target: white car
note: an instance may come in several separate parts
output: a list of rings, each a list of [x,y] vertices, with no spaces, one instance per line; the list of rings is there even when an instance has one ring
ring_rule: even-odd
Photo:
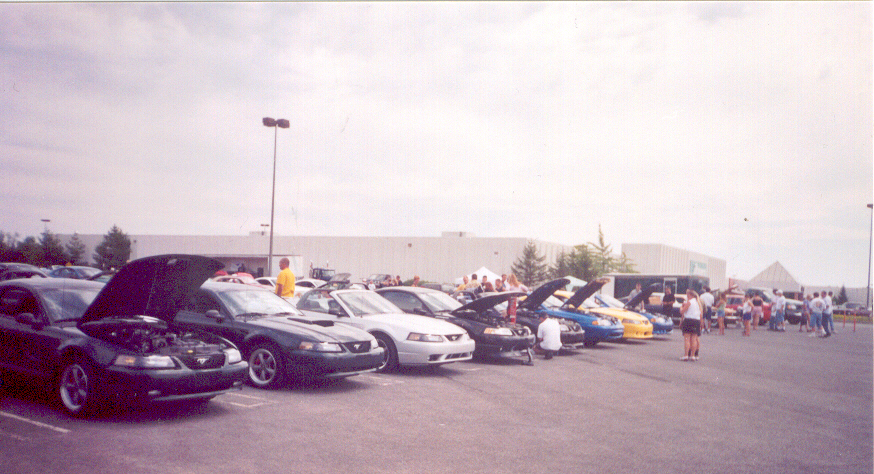
[[[321,280],[305,278],[306,279],[296,280],[295,285],[294,297],[286,299],[295,304],[301,295],[314,288],[325,285],[325,282]],[[277,277],[260,277],[255,279],[258,283],[275,289]]]
[[[412,366],[438,365],[472,359],[475,343],[464,329],[451,323],[424,316],[406,314],[395,305],[373,291],[357,289],[335,289],[317,288],[305,293],[297,304],[298,309],[310,316],[328,319],[362,329],[372,334],[377,340],[380,346],[385,348],[384,362],[377,370],[382,371],[391,370],[399,365]]]

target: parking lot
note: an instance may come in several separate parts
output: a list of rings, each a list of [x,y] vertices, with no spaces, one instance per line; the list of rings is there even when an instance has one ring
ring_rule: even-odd
[[[0,406],[0,440],[7,472],[187,473],[244,472],[625,472],[872,472],[872,326],[844,327],[837,322],[838,333],[829,339],[811,338],[792,327],[785,334],[758,330],[749,338],[740,337],[740,329],[728,329],[726,336],[704,335],[700,362],[680,362],[682,339],[678,333],[644,342],[602,344],[523,367],[517,360],[479,361],[453,364],[434,369],[405,369],[391,374],[367,374],[343,380],[266,391],[248,387],[201,405],[171,405],[124,411],[93,420],[69,419],[42,394],[12,388]]]

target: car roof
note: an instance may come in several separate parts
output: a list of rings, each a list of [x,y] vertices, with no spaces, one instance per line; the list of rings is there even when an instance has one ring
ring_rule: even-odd
[[[434,289],[422,287],[394,286],[396,287],[386,287],[375,290],[375,292],[379,293],[389,291],[402,291],[412,293],[443,293],[442,291]]]
[[[28,288],[33,290],[50,289],[57,289],[70,288],[74,289],[83,288],[91,288],[102,289],[105,285],[99,282],[87,280],[73,279],[39,278],[29,278],[27,279],[19,279],[0,282],[0,286],[15,286]]]

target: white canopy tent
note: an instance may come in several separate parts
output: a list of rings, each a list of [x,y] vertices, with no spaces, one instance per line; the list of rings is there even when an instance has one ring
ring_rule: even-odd
[[[488,277],[488,281],[494,281],[501,277],[501,275],[495,273],[483,266],[479,269],[475,271],[459,277],[454,280],[455,285],[460,285],[463,281],[463,276],[466,276],[470,279],[474,273],[477,275],[479,281],[482,281],[482,277],[484,276]]]

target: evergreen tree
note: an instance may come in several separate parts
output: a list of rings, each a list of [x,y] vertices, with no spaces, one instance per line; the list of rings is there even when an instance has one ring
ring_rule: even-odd
[[[15,262],[19,260],[19,255],[16,249],[17,245],[17,235],[0,232],[0,262]]]
[[[521,282],[530,287],[538,284],[547,279],[547,266],[544,262],[546,257],[539,254],[535,243],[529,240],[523,250],[522,255],[511,265],[511,270]]]
[[[62,265],[68,262],[69,258],[61,244],[60,238],[56,235],[47,230],[42,233],[40,240],[40,244],[42,247],[42,261],[40,266],[47,267],[54,265]]]
[[[618,267],[618,261],[612,256],[612,246],[605,242],[604,235],[600,225],[599,224],[598,235],[598,243],[587,243],[591,248],[590,252],[593,261],[596,277],[615,271]]]
[[[556,262],[550,271],[553,278],[560,278],[566,276],[572,276],[587,281],[591,281],[597,277],[591,252],[587,245],[578,245],[572,249],[570,253],[561,252],[557,258]]]
[[[842,286],[835,303],[839,305],[846,303],[848,299],[845,286]]]
[[[93,256],[96,266],[102,270],[117,269],[124,265],[128,261],[131,251],[131,242],[127,235],[120,230],[117,226],[113,226],[100,244],[96,248]]]
[[[17,261],[41,267],[44,255],[42,247],[35,237],[29,236],[24,239],[24,241],[18,243],[16,247],[16,252],[18,255]]]
[[[70,240],[65,247],[70,262],[75,265],[86,265],[87,263],[84,258],[86,249],[84,243],[79,238],[78,234],[74,233]]]

